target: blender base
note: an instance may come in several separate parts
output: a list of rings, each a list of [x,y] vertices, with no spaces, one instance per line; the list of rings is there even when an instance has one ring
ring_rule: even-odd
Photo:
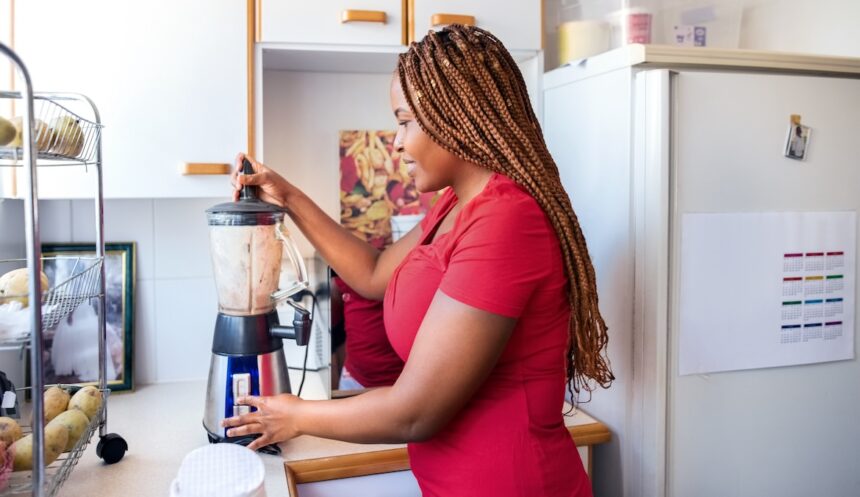
[[[220,443],[231,443],[246,446],[261,436],[259,435],[251,435],[239,437],[222,437],[214,434],[204,427],[206,430],[209,442],[213,444]],[[280,455],[282,451],[280,447],[276,444],[271,444],[260,448],[256,451],[266,454],[273,455]]]

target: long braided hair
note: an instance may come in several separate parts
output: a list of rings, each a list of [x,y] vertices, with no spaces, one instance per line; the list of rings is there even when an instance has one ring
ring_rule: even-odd
[[[547,215],[560,242],[568,279],[571,314],[566,356],[568,388],[577,402],[581,389],[592,392],[595,383],[606,389],[614,379],[606,353],[607,327],[599,311],[594,271],[578,221],[560,179],[558,169],[545,144],[540,126],[531,106],[524,80],[516,63],[500,41],[489,32],[475,27],[452,25],[438,32],[430,31],[421,42],[413,42],[407,51],[399,56],[398,68],[399,80],[406,99],[421,128],[439,145],[461,159],[503,174],[527,189]]]

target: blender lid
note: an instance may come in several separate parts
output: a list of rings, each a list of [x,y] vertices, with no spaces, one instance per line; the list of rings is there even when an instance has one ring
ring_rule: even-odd
[[[276,224],[283,219],[285,211],[278,206],[254,198],[252,199],[241,199],[236,202],[227,202],[216,205],[206,210],[209,226],[247,226]]]
[[[208,225],[213,226],[246,226],[269,225],[278,223],[283,219],[285,211],[278,206],[259,200],[258,187],[246,185],[242,187],[238,202],[227,202],[219,204],[207,209]],[[239,174],[253,174],[254,172],[251,162],[244,157]]]

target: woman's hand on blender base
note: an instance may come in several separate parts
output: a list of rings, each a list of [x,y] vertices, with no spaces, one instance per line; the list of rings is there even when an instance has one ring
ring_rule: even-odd
[[[242,187],[246,185],[258,187],[258,194],[260,199],[266,202],[274,204],[284,208],[286,207],[286,202],[287,192],[291,186],[284,178],[261,163],[243,153],[239,153],[236,158],[235,162],[236,166],[231,175],[231,184],[233,187],[233,200],[238,201]],[[242,161],[247,158],[250,161],[255,172],[254,174],[238,174],[242,167]]]
[[[262,397],[250,396],[237,399],[238,404],[256,407],[256,411],[246,414],[225,419],[221,426],[230,428],[227,432],[227,437],[234,437],[258,434],[261,436],[248,445],[249,449],[255,450],[268,445],[285,441],[300,435],[293,425],[294,415],[290,413],[301,400],[298,396],[287,394],[281,394],[274,396]]]

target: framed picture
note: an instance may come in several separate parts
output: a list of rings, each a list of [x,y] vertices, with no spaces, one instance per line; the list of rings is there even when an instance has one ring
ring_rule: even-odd
[[[136,266],[135,258],[136,246],[133,242],[105,244],[106,305],[105,313],[107,364],[107,384],[112,391],[133,390],[133,350]],[[96,384],[99,378],[98,363],[98,339],[99,299],[94,298],[80,304],[54,327],[45,331],[45,383],[80,384]],[[46,243],[41,246],[44,259],[43,269],[52,288],[81,271],[83,265],[88,263],[86,257],[95,256],[95,246],[91,244],[64,244]]]

